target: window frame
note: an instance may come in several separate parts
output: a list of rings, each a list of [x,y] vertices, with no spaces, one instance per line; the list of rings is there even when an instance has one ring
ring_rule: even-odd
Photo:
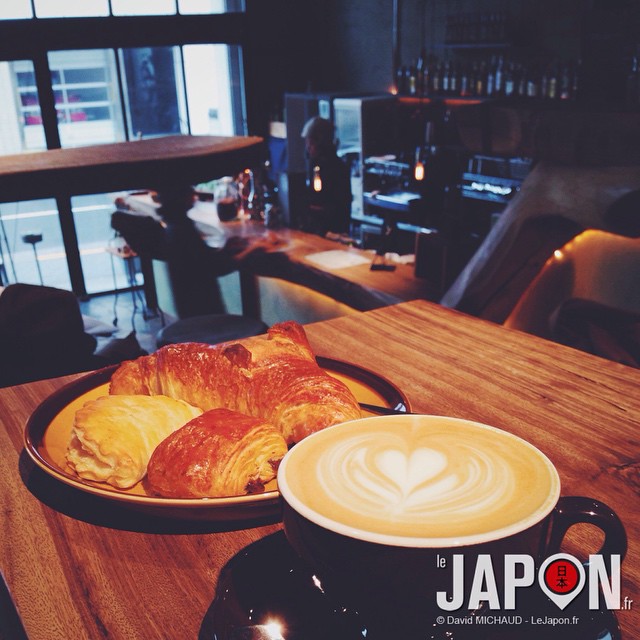
[[[246,22],[244,13],[237,12],[223,14],[151,16],[114,16],[91,18],[35,18],[19,20],[0,20],[0,61],[29,60],[33,62],[37,90],[39,98],[47,148],[52,149],[60,147],[51,70],[48,61],[48,52],[60,50],[113,49],[117,53],[119,49],[143,47],[168,47],[195,44],[218,44],[237,45],[241,50],[245,43]],[[247,128],[244,105],[236,104],[236,130],[245,132]],[[242,53],[231,56],[232,74],[244,78]],[[131,134],[126,131],[127,140]]]
[[[33,65],[47,150],[61,148],[53,80],[48,55],[51,51],[99,49],[112,49],[117,57],[120,49],[143,47],[179,47],[192,44],[224,44],[237,46],[230,58],[233,77],[246,78],[243,59],[247,28],[245,12],[236,11],[222,14],[205,14],[50,18],[33,18],[12,20],[0,20],[0,61],[31,60]],[[57,202],[72,291],[82,298],[87,294],[78,245],[78,240],[72,213],[70,197],[58,197]],[[242,85],[240,98],[232,91],[237,130],[246,134],[248,127],[245,91]],[[125,119],[125,140],[133,137]]]

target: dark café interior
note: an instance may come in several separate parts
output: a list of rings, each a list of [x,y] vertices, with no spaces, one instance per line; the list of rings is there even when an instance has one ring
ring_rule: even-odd
[[[0,539],[0,640],[54,638],[289,640],[331,638],[640,640],[640,534],[640,3],[635,0],[114,0],[9,0],[0,10],[0,428],[2,532]],[[583,581],[567,610],[554,604],[557,593],[541,582],[546,599],[525,588],[514,613],[485,583],[475,607],[442,616],[397,593],[372,606],[382,589],[374,577],[358,597],[323,574],[298,548],[298,517],[282,470],[299,441],[348,422],[465,420],[522,439],[544,454],[559,477],[559,494],[543,518],[549,533],[537,552],[566,554]],[[209,493],[178,493],[186,477],[164,444],[219,410],[237,440],[241,423],[257,430],[233,450],[213,430],[193,456],[208,455]],[[281,454],[269,460],[270,477],[212,489],[231,469],[238,450],[256,466],[268,439],[253,422],[277,430]],[[159,400],[155,411],[195,411],[151,445],[160,417],[138,416],[143,403]],[[139,447],[147,448],[139,476],[128,485],[106,470]],[[356,413],[334,407],[315,386],[318,375],[346,388]],[[126,435],[114,454],[99,439],[109,419]],[[288,431],[277,422],[298,411],[303,424]],[[596,573],[593,558],[614,553],[607,572]],[[321,427],[311,427],[319,407],[329,416]],[[303,541],[315,556],[326,541]],[[361,551],[347,552],[342,569]]]

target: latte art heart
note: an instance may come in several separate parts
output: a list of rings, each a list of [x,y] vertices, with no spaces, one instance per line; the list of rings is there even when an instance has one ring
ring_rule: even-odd
[[[329,456],[320,457],[316,471],[320,486],[329,499],[369,517],[390,517],[406,523],[440,520],[448,516],[456,517],[490,508],[504,500],[514,482],[509,469],[498,459],[493,459],[488,452],[467,446],[457,447],[454,455],[443,448],[419,447],[411,451],[399,434],[390,434],[365,447],[361,437],[355,437],[345,442]]]
[[[438,495],[456,483],[455,477],[446,474],[447,462],[446,456],[437,451],[421,448],[408,454],[397,449],[386,449],[370,456],[362,449],[352,450],[345,461],[344,470],[350,482],[350,493],[373,511],[384,509],[396,515],[403,511],[414,511],[430,501],[434,494]],[[340,500],[341,491],[327,478],[323,484],[326,491],[336,499]]]
[[[291,496],[304,510],[353,529],[383,536],[446,538],[460,538],[507,528],[554,504],[559,488],[557,473],[546,457],[523,440],[487,426],[460,420],[430,416],[406,416],[399,420],[392,417],[355,421],[326,430],[296,445],[284,461],[283,495],[288,502]]]
[[[408,453],[398,450],[386,450],[379,453],[374,462],[383,476],[395,483],[404,495],[410,495],[422,485],[436,476],[447,467],[446,456],[439,452],[424,448],[420,448]]]

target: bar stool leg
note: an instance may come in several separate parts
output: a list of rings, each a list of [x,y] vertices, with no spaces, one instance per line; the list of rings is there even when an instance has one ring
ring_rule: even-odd
[[[39,257],[37,251],[36,244],[43,240],[43,236],[42,232],[30,232],[22,235],[23,242],[27,244],[31,244],[34,253],[34,257],[39,278],[41,285],[45,285],[44,284],[43,278],[39,261]]]

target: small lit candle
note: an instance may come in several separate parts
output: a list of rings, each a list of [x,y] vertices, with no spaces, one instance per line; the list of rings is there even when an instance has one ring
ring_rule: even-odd
[[[322,189],[322,182],[320,174],[320,167],[316,165],[313,171],[313,190],[316,192],[320,192]]]
[[[420,160],[418,160],[415,165],[414,170],[414,177],[416,181],[421,181],[424,179],[425,173],[424,163]]]

